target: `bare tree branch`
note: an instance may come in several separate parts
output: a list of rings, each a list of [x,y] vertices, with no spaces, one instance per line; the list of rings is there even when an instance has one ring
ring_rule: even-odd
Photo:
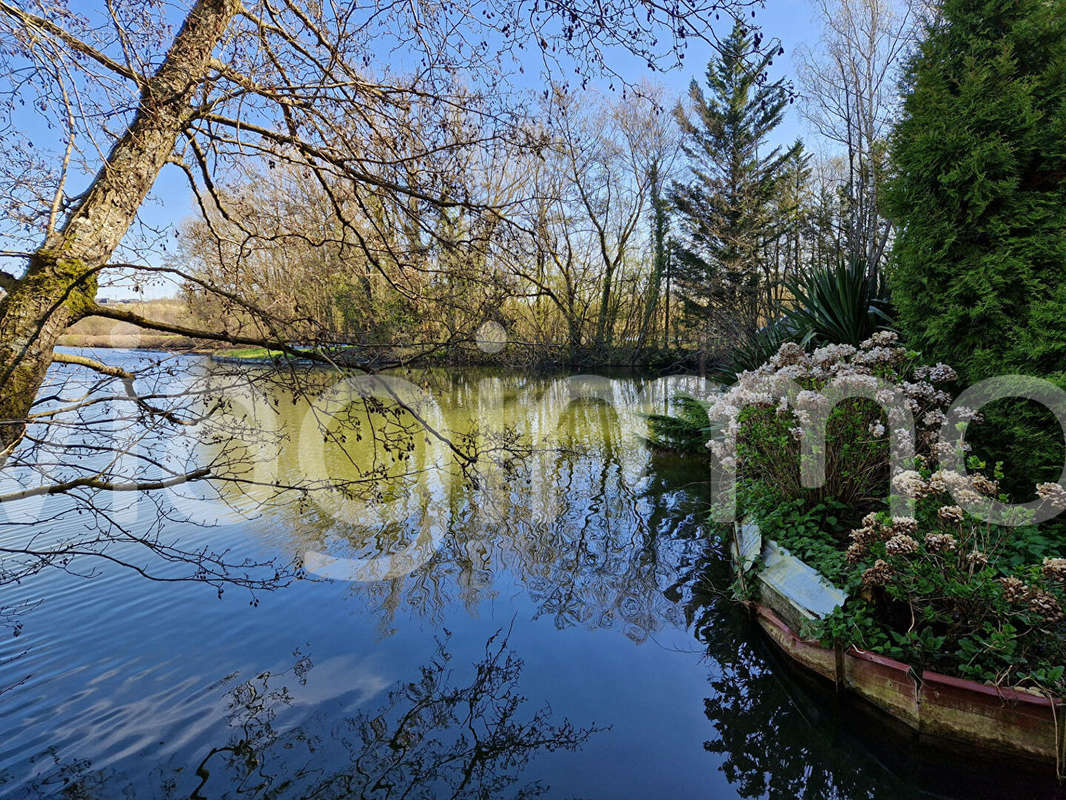
[[[119,483],[95,478],[81,478],[66,482],[51,485],[35,487],[11,493],[0,495],[0,504],[37,496],[66,493],[74,489],[83,487],[107,491],[132,492],[149,491],[168,488],[206,477],[211,473],[210,469],[202,468],[163,480],[130,482]]]
[[[143,77],[122,64],[112,59],[52,22],[48,20],[25,11],[3,0],[0,0],[0,12],[14,19],[28,29],[34,29],[59,39],[62,43],[76,52],[89,57],[109,70],[140,85],[143,85]]]
[[[91,369],[104,375],[121,379],[127,396],[132,400],[143,410],[150,414],[161,417],[174,424],[185,426],[188,422],[172,412],[153,406],[137,393],[134,382],[137,376],[121,368],[105,364],[96,360],[73,354],[56,351],[53,355],[54,362],[78,365]]]

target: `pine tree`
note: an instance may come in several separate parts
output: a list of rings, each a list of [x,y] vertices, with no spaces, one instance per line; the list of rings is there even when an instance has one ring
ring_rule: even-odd
[[[761,37],[739,19],[706,70],[706,94],[695,80],[690,87],[691,112],[679,106],[675,112],[684,137],[682,148],[690,163],[692,178],[688,185],[674,184],[671,198],[677,212],[681,236],[674,271],[685,314],[704,335],[749,336],[758,328],[760,317],[767,315],[762,245],[771,222],[774,191],[786,164],[797,148],[769,148],[767,138],[780,123],[789,98],[784,81],[768,82],[765,75],[774,54],[760,54]]]
[[[931,359],[947,361],[957,368],[964,386],[991,375],[1022,373],[1046,376],[1066,386],[1066,12],[1062,0],[945,0],[941,15],[907,69],[905,109],[891,139],[893,177],[885,189],[886,210],[899,229],[889,271],[893,299],[910,343]],[[1054,421],[1021,402],[990,407],[985,428],[987,455],[1005,459],[1016,489],[1038,479],[1056,479],[1062,464],[1061,436]]]

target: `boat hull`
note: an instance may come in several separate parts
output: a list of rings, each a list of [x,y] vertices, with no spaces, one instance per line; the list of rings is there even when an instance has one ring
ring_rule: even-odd
[[[953,746],[990,752],[997,755],[1054,765],[1061,750],[1065,708],[1061,701],[1012,689],[1002,689],[925,670],[918,678],[908,665],[883,656],[853,648],[836,651],[804,639],[790,627],[774,609],[762,604],[753,604],[758,623],[774,644],[796,663],[834,683],[841,690],[853,693],[903,723],[923,737],[940,741]]]

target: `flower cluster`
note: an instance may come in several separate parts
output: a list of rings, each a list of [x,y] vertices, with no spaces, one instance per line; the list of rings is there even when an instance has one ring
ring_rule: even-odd
[[[889,538],[885,544],[885,550],[888,555],[893,556],[911,555],[917,552],[919,548],[919,543],[913,538],[904,534],[897,534]]]
[[[946,522],[956,524],[962,524],[965,517],[965,513],[961,507],[954,505],[949,506],[943,506],[938,509],[938,518]]]
[[[1066,490],[1059,483],[1051,482],[1038,484],[1036,487],[1037,496],[1045,503],[1051,506],[1054,510],[1059,511],[1066,510]]]
[[[972,569],[976,570],[981,569],[988,565],[989,561],[988,556],[984,553],[977,550],[972,550],[966,557],[968,566]]]
[[[1056,597],[1048,592],[1027,584],[1019,578],[1013,576],[1000,579],[1004,597],[1009,604],[1016,606],[1025,606],[1032,612],[1042,618],[1045,622],[1052,623],[1062,620],[1065,616],[1060,603]]]
[[[823,390],[832,383],[841,388],[856,387],[877,388],[879,376],[896,383],[901,377],[895,369],[908,359],[907,351],[896,343],[896,333],[880,332],[857,348],[849,345],[827,345],[809,354],[798,344],[791,342],[784,343],[767,363],[755,370],[741,373],[733,386],[719,397],[709,410],[711,418],[726,424],[726,441],[736,434],[741,413],[746,408],[771,406],[783,411],[791,407],[813,412],[829,404]],[[913,384],[916,391],[924,391],[924,387],[932,388],[931,383]],[[807,391],[789,392],[790,384],[802,386]],[[895,398],[890,393],[883,400],[887,402]],[[718,442],[711,442],[708,446],[714,451]]]
[[[1043,559],[1042,572],[1045,578],[1063,583],[1066,583],[1066,558],[1052,558],[1051,557]]]
[[[918,521],[913,517],[900,516],[893,517],[890,528],[893,534],[902,534],[912,536],[916,534],[919,526]]]
[[[1017,577],[1012,576],[999,579],[1003,590],[1004,596],[1008,603],[1017,604],[1025,601],[1028,597],[1030,590],[1027,584]]]
[[[957,547],[957,540],[952,534],[931,532],[927,534],[924,539],[926,547],[930,552],[939,553],[947,553],[955,551]]]
[[[1053,623],[1062,620],[1064,616],[1062,607],[1057,598],[1049,593],[1042,590],[1034,590],[1029,602],[1029,609],[1044,619],[1047,623]]]
[[[908,470],[896,474],[892,479],[892,489],[896,492],[904,496],[917,499],[923,496],[928,487],[919,472],[915,470]]]
[[[915,377],[923,380],[927,380],[933,383],[941,383],[950,382],[956,380],[957,375],[951,367],[942,363],[931,366],[920,366],[915,369]]]
[[[878,559],[872,567],[864,571],[862,578],[863,585],[869,587],[881,587],[885,586],[891,582],[895,574],[891,566],[884,560]]]
[[[882,330],[857,346],[832,344],[807,353],[798,343],[784,343],[764,366],[738,375],[736,383],[711,404],[707,413],[720,432],[707,445],[719,466],[728,470],[741,469],[748,477],[781,487],[785,496],[803,496],[796,472],[802,443],[816,444],[825,435],[825,449],[815,448],[829,463],[833,453],[848,449],[849,469],[829,473],[823,494],[846,503],[868,503],[870,498],[884,496],[890,454],[904,459],[918,455],[929,458],[952,397],[942,386],[956,376],[949,366],[915,367],[913,354],[900,345],[896,333]]]
[[[999,490],[999,482],[991,479],[980,473],[976,473],[970,477],[970,483],[973,489],[982,495],[990,497],[995,497]]]
[[[906,470],[893,476],[892,487],[895,492],[904,496],[917,499],[943,494],[949,494],[960,504],[971,507],[981,505],[998,492],[999,483],[980,473],[970,475],[948,470],[937,470],[926,478],[916,470]],[[946,521],[961,522],[962,509],[957,504],[940,508],[940,517]]]
[[[881,516],[875,513],[870,513],[863,518],[861,527],[850,531],[851,543],[845,556],[850,563],[856,563],[867,557],[875,544],[883,542],[888,555],[909,555],[917,551],[919,547],[918,542],[913,538],[918,529],[918,521],[911,517],[896,517],[886,522]]]

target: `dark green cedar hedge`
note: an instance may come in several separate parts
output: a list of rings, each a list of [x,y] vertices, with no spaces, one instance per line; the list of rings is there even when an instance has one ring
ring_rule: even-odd
[[[910,345],[930,359],[949,362],[958,370],[963,386],[992,375],[1021,373],[1046,377],[1066,386],[1066,4],[1060,0],[945,0],[942,21],[933,27],[907,70],[905,109],[891,141],[893,173],[885,192],[886,210],[898,229],[889,276],[893,299]],[[1063,460],[1061,435],[1050,417],[1019,404],[1002,403],[988,410],[984,436],[986,456],[1008,461],[1008,472],[1026,484],[1057,478]]]

